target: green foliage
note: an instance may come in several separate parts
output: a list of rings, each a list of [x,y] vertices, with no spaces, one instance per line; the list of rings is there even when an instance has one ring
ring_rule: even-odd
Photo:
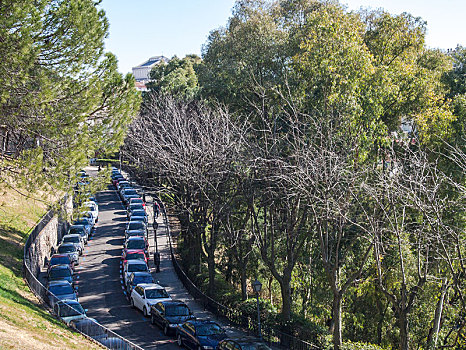
[[[357,342],[344,342],[341,348],[343,350],[386,350],[391,348],[384,348],[377,345],[367,343]]]
[[[95,157],[96,153],[115,151],[123,140],[126,127],[138,109],[140,97],[134,88],[134,80],[130,75],[123,77],[117,70],[117,60],[111,53],[104,54],[104,40],[108,33],[108,22],[103,11],[92,0],[43,0],[39,1],[25,0],[20,2],[10,1],[0,3],[2,27],[2,54],[9,59],[0,62],[0,101],[1,105],[0,120],[8,150],[13,152],[13,159],[1,160],[0,171],[7,172],[3,178],[12,175],[18,183],[39,189],[43,184],[66,190],[70,188],[70,176],[87,164],[88,158]]]
[[[150,74],[151,81],[146,85],[150,91],[162,94],[168,94],[187,100],[191,100],[197,97],[199,93],[199,89],[198,78],[195,69],[200,64],[200,58],[195,55],[188,55],[182,59],[180,59],[175,56],[167,64],[163,62],[155,66],[152,70]]]

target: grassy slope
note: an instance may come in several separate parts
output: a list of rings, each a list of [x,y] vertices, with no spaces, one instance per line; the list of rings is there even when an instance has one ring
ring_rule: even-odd
[[[12,190],[1,188],[0,193],[0,349],[95,349],[100,348],[79,334],[71,331],[63,324],[50,315],[47,311],[38,306],[38,301],[23,280],[21,271],[22,267],[23,246],[29,231],[46,211],[45,204],[39,201],[35,201],[21,196]]]

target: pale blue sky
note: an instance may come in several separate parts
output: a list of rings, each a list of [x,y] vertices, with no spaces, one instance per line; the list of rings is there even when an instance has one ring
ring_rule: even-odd
[[[131,68],[141,63],[151,56],[163,55],[170,58],[175,54],[180,57],[193,53],[200,55],[202,45],[206,42],[208,35],[210,31],[226,24],[235,2],[234,0],[103,0],[101,6],[106,11],[110,24],[110,35],[106,42],[106,49],[117,55],[119,62],[119,70],[124,73],[131,72]],[[383,8],[391,13],[398,14],[404,12],[408,12],[415,16],[419,16],[427,21],[427,35],[426,42],[428,47],[445,49],[456,47],[457,43],[466,46],[466,0],[340,0],[340,2],[347,5],[350,10],[357,10],[361,7]]]

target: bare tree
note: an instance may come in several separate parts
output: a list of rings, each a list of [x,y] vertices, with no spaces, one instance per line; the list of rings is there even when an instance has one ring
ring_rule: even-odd
[[[146,102],[140,118],[133,123],[128,136],[127,147],[133,157],[137,157],[141,161],[160,172],[170,182],[178,203],[189,216],[188,220],[194,224],[199,245],[206,254],[209,273],[209,293],[213,294],[215,279],[215,254],[218,243],[220,226],[223,218],[228,215],[231,201],[235,198],[237,189],[233,187],[233,182],[241,163],[241,156],[247,128],[246,124],[236,123],[230,114],[219,106],[209,107],[201,103],[195,102],[188,103],[175,100],[171,97],[152,94]]]

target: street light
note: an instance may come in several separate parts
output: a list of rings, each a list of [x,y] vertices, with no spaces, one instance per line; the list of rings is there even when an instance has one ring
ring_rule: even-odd
[[[257,306],[258,324],[258,334],[259,338],[262,338],[261,331],[260,313],[259,294],[260,290],[261,292],[262,284],[256,279],[252,284],[253,289],[256,294],[257,302]]]

